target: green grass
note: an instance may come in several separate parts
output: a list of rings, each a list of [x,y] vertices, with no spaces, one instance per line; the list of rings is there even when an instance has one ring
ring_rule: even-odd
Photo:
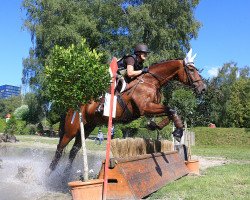
[[[180,179],[169,184],[158,191],[152,195],[151,195],[149,199],[166,199],[177,200],[181,199],[192,200],[213,200],[211,199],[218,200],[238,200],[236,199],[246,200],[250,199],[250,177],[249,179],[250,169],[249,164],[230,164],[226,165],[212,168],[209,168],[203,176],[187,176]]]
[[[212,157],[223,157],[233,161],[232,163],[206,169],[207,170],[203,171],[201,176],[188,176],[184,177],[165,186],[150,196],[148,199],[171,199],[175,200],[179,199],[202,200],[211,199],[222,200],[226,199],[229,200],[246,199],[246,200],[250,199],[250,148],[246,146],[242,146],[198,146],[192,147],[192,154],[194,155]]]
[[[250,160],[250,146],[192,146],[191,149],[193,155],[208,156],[214,156],[223,157],[228,159],[241,160]]]
[[[47,144],[49,148],[56,149],[56,145],[58,144],[59,140],[59,138],[55,138],[45,137],[34,135],[18,135],[16,136],[20,143],[16,143],[16,146],[19,147],[28,147],[37,144]],[[94,140],[87,139],[86,142],[87,150],[94,151],[105,151],[106,147],[106,141],[104,141],[101,145],[95,144]],[[66,149],[67,149],[68,152],[71,148],[74,142],[74,138],[68,145]]]

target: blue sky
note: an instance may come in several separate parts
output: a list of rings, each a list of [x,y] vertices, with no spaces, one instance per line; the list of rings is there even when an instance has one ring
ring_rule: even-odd
[[[227,62],[233,61],[237,63],[239,67],[250,66],[250,16],[249,12],[250,4],[250,0],[201,0],[195,11],[195,16],[203,25],[199,32],[198,38],[192,41],[191,43],[194,53],[197,53],[195,63],[198,68],[203,69],[202,75],[205,77],[210,77],[216,74],[216,69]],[[25,13],[20,10],[22,0],[6,0],[1,2],[0,11],[0,25],[1,29],[0,34],[0,85],[7,84],[21,86],[22,68],[22,59],[27,57],[30,46],[31,48],[30,34],[26,31],[22,29],[22,19]]]

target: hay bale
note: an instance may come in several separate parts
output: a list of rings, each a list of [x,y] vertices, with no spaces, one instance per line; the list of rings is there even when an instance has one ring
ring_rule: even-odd
[[[172,142],[168,140],[161,140],[161,152],[168,153],[166,152],[173,151],[174,147],[174,146],[173,142]]]
[[[119,139],[120,138],[111,140],[111,151],[114,157],[119,158],[124,158],[153,153],[162,152],[167,152],[172,151],[173,147],[173,145],[171,141],[165,140],[158,141],[156,140],[139,138],[135,138]]]
[[[127,138],[127,152],[126,157],[130,157],[135,155],[136,151],[136,146],[134,144],[134,139],[132,138]]]
[[[118,145],[119,141],[119,138],[115,139],[112,139],[111,142],[111,150],[113,157],[119,157],[118,149],[119,143]]]
[[[138,155],[142,155],[146,154],[146,147],[145,142],[143,138],[136,138],[134,144],[136,148],[135,152],[135,156]]]
[[[155,153],[154,142],[153,140],[149,139],[145,139],[144,142],[145,140],[146,148],[146,153],[148,154]]]

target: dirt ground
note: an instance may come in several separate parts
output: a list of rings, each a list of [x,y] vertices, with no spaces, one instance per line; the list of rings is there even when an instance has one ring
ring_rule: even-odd
[[[218,166],[224,165],[232,163],[238,163],[240,162],[235,160],[231,160],[221,157],[209,157],[195,156],[196,155],[192,156],[192,159],[195,160],[199,160],[200,168],[200,170],[201,172],[206,170],[208,168]],[[241,161],[241,163],[245,163],[250,164],[250,161]]]
[[[225,158],[221,157],[209,157],[195,156],[196,155],[192,156],[192,160],[199,160],[200,168],[201,171],[203,171],[210,167],[212,167],[224,165],[229,163],[233,161],[231,161]]]

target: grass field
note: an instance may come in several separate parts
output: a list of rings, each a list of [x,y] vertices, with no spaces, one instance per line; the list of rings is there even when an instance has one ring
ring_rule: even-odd
[[[193,154],[198,156],[221,157],[225,158],[230,162],[227,164],[219,166],[209,168],[202,172],[201,176],[187,176],[182,178],[167,185],[151,195],[148,199],[160,199],[183,200],[181,199],[190,200],[212,200],[210,199],[219,200],[250,200],[250,147],[246,146],[198,146],[191,149]]]
[[[19,141],[18,143],[14,144],[8,144],[7,142],[7,145],[14,145],[17,147],[34,147],[34,146],[38,148],[48,148],[52,150],[56,150],[56,147],[59,141],[59,138],[53,138],[40,136],[34,135],[17,135],[16,137]],[[91,139],[87,139],[86,142],[87,149],[90,151],[105,151],[106,147],[106,141],[104,141],[101,145],[95,144],[95,142],[93,138]],[[66,149],[66,151],[69,151],[71,148],[74,142],[74,138],[69,144]]]
[[[188,176],[184,177],[179,180],[167,185],[152,195],[149,199],[165,199],[178,200],[182,199],[199,200],[212,200],[210,199],[219,200],[217,199],[226,200],[230,200],[243,199],[247,200],[250,199],[250,177],[249,179],[250,170],[249,163],[247,164],[231,164],[210,168],[201,176]]]

